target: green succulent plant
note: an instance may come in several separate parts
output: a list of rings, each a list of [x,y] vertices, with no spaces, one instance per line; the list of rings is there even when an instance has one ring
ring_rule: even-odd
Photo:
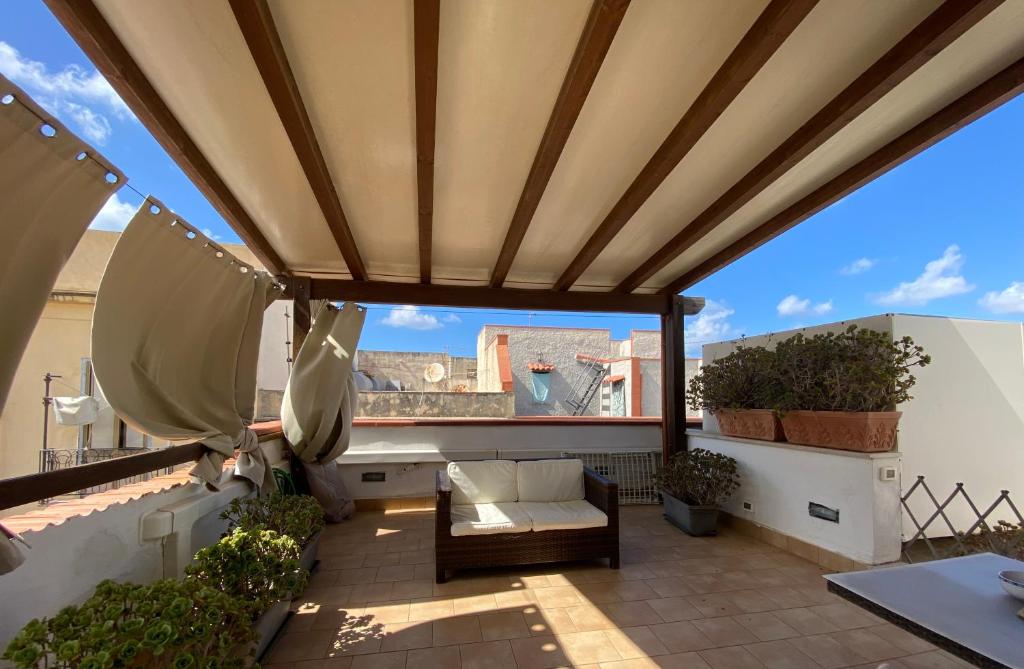
[[[656,473],[655,478],[658,487],[680,500],[692,505],[703,506],[719,506],[727,500],[739,486],[739,476],[737,470],[737,462],[734,458],[702,448],[696,448],[674,454],[667,464]]]
[[[310,539],[324,528],[324,513],[320,505],[313,497],[306,495],[286,495],[280,492],[275,492],[267,496],[243,499],[235,498],[227,509],[221,513],[220,517],[228,521],[229,532],[237,528],[249,530],[259,527],[291,537],[301,546],[306,545]]]
[[[238,528],[218,542],[199,551],[191,565],[186,568],[186,578],[249,602],[252,607],[254,617],[260,615],[278,601],[294,596],[302,592],[308,579],[308,572],[299,566],[301,551],[299,545],[293,538],[260,528],[249,530]]]
[[[8,645],[2,657],[21,669],[63,668],[96,669],[121,668],[227,669],[251,666],[253,645],[252,608],[248,602],[221,592],[198,581],[165,579],[146,586],[105,580],[98,585],[93,595],[81,605],[66,607],[53,617],[31,620]]]
[[[687,395],[687,402],[693,410],[705,410],[713,412],[720,409],[761,409],[772,408],[772,402],[779,392],[779,380],[774,368],[774,353],[762,347],[749,347],[740,345],[731,353],[701,367],[697,375],[690,380]]]

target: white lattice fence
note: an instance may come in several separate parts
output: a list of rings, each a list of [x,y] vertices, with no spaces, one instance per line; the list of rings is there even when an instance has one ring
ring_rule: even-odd
[[[654,476],[661,462],[661,450],[634,450],[636,451],[596,452],[563,452],[562,457],[580,458],[584,465],[619,484],[619,503],[623,505],[648,504],[655,504],[659,502],[658,490],[655,485]]]

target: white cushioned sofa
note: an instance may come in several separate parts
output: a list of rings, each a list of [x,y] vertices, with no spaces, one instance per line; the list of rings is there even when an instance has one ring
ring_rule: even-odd
[[[502,566],[585,559],[608,558],[612,568],[618,568],[618,508],[617,485],[588,469],[577,459],[511,461],[507,460],[461,461],[448,463],[446,471],[438,472],[435,545],[437,582],[445,582],[448,570],[467,568]]]

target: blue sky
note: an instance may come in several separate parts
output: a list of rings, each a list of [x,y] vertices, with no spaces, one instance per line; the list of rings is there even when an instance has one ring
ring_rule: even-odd
[[[687,319],[688,350],[695,354],[700,343],[889,311],[1019,321],[1024,313],[1024,97],[1016,99],[687,291],[709,300],[703,315]],[[96,72],[89,61],[39,0],[0,3],[0,70],[120,167],[136,190],[157,196],[207,235],[224,242],[239,242],[237,237]],[[483,323],[526,324],[610,328],[617,339],[627,337],[630,329],[656,329],[657,318],[616,315],[536,313],[372,306],[360,345],[372,349],[449,351],[455,354],[474,355],[476,334]],[[106,206],[93,226],[108,229],[123,227],[142,199],[125,187]]]

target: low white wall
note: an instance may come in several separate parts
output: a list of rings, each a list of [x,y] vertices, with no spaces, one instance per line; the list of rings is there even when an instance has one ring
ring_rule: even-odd
[[[736,458],[742,486],[723,508],[733,515],[866,564],[881,564],[899,559],[901,548],[900,521],[899,453],[866,454],[736,438],[694,430],[687,430],[689,448],[703,448]],[[810,516],[807,507],[812,502],[839,510],[839,522],[835,523]],[[884,467],[897,467],[897,481],[881,481],[880,470]],[[743,508],[744,501],[753,504],[752,512]]]
[[[465,459],[558,457],[564,451],[661,450],[661,428],[659,423],[638,423],[634,424],[528,425],[503,424],[481,425],[460,425],[354,426],[349,450],[338,459],[343,479],[351,494],[357,499],[433,496],[435,491],[434,473],[450,460]],[[362,475],[367,472],[385,472],[385,482],[362,482]]]

